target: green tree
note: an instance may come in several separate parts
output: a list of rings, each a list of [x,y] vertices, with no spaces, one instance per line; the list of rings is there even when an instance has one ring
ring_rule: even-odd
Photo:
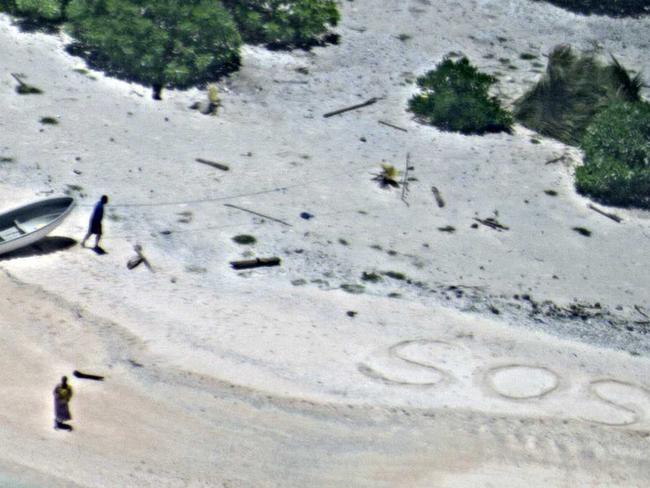
[[[612,62],[606,65],[590,54],[578,54],[570,46],[561,45],[555,47],[550,54],[546,72],[539,82],[515,102],[515,118],[525,126],[544,135],[558,139],[568,144],[578,145],[582,140],[585,130],[598,112],[613,103],[622,102],[632,102],[640,100],[640,92],[643,82],[639,74],[632,78],[628,71],[612,56]]]
[[[456,131],[467,134],[483,134],[487,132],[510,132],[512,125],[512,116],[501,107],[499,101],[488,94],[490,86],[497,80],[490,75],[479,72],[477,68],[471,65],[467,58],[462,58],[456,62],[446,57],[435,69],[418,78],[417,83],[422,92],[413,96],[409,101],[409,109],[421,119],[443,130]]]
[[[71,33],[77,40],[76,52],[85,53],[92,63],[112,74],[152,86],[154,98],[159,99],[163,87],[187,87],[213,78],[239,65],[239,50],[241,39],[231,16],[218,0],[71,0],[67,10]]]
[[[582,142],[584,153],[584,164],[576,169],[576,186],[579,192],[589,195],[605,203],[617,205],[627,205],[645,208],[650,208],[650,104],[645,102],[616,103],[599,113],[588,127]]]
[[[334,0],[224,0],[224,4],[232,13],[239,27],[240,32],[245,42],[258,43],[265,43],[300,46],[309,44],[327,32],[329,26],[334,26],[338,23],[340,16]]]
[[[31,22],[36,24],[41,23],[53,23],[62,21],[64,17],[65,8],[69,0],[0,0],[0,9],[15,15],[26,18]]]

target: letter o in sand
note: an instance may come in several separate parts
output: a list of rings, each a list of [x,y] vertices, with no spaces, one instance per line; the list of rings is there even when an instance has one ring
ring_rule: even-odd
[[[555,390],[559,384],[559,378],[557,374],[550,370],[544,367],[521,365],[507,365],[494,368],[488,371],[487,376],[487,382],[490,388],[499,395],[506,398],[516,400],[539,399]]]

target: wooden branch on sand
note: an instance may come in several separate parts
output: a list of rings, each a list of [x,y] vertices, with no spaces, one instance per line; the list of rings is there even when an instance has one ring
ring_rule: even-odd
[[[650,319],[650,316],[649,316],[643,311],[639,305],[634,305],[635,310],[640,314],[647,319]]]
[[[27,86],[27,82],[26,84],[16,73],[11,73],[11,75],[19,84],[19,85],[23,86]]]
[[[406,129],[393,124],[382,120],[378,120],[378,123],[392,128],[400,131],[407,132],[409,131]]]
[[[103,381],[105,377],[101,376],[92,374],[84,373],[80,371],[76,370],[74,370],[73,374],[76,378],[92,380],[97,381]]]
[[[432,186],[432,188],[431,189],[435,199],[439,208],[443,208],[445,206],[445,202],[442,197],[440,192],[436,186]]]
[[[137,254],[128,260],[127,267],[129,270],[133,269],[139,265],[143,263],[151,272],[155,272],[154,271],[148,260],[144,255],[142,251],[142,246],[138,244],[134,245],[134,250]]]
[[[588,208],[612,220],[618,223],[620,223],[623,219],[617,215],[615,214],[606,212],[596,207],[592,204],[587,204]]]
[[[506,226],[497,221],[494,217],[490,217],[486,219],[474,218],[474,220],[486,226],[499,231],[504,230],[509,230],[509,227]]]
[[[247,260],[234,261],[230,262],[232,268],[239,270],[243,269],[247,269],[259,267],[267,267],[280,265],[281,261],[279,257],[273,257],[269,258],[258,258]]]
[[[344,113],[348,111],[354,110],[368,106],[374,104],[382,98],[374,97],[362,103],[350,106],[324,114],[323,117],[327,118],[332,116],[337,115]]]
[[[553,164],[562,161],[566,156],[566,154],[564,154],[560,156],[547,161],[546,161],[545,165]]]
[[[402,187],[401,200],[408,206],[406,207],[410,206],[406,199],[406,194],[408,191],[408,173],[410,169],[410,153],[407,153],[405,164],[405,169],[402,183]]]
[[[258,212],[241,207],[231,204],[227,203],[223,205],[229,207],[233,208],[249,213],[256,215],[260,217],[280,223],[287,226],[292,226],[292,225],[284,221],[264,214],[258,213]]]
[[[217,169],[219,169],[223,171],[229,171],[229,166],[219,163],[201,158],[195,158],[195,162],[196,161],[203,164],[208,165]]]

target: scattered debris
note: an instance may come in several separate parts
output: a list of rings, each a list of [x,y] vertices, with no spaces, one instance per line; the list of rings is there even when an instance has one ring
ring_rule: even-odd
[[[432,186],[432,188],[431,189],[437,204],[439,208],[441,208],[445,207],[445,202],[442,197],[440,192],[436,186]]]
[[[365,272],[362,272],[361,280],[364,281],[375,283],[383,280],[383,278],[377,273],[373,272],[369,272],[363,271]]]
[[[615,214],[606,212],[596,207],[592,204],[591,203],[587,205],[589,209],[590,209],[614,221],[618,223],[620,223],[623,219],[617,215]]]
[[[232,240],[238,244],[245,245],[250,245],[256,243],[256,238],[253,236],[245,234],[241,234],[233,237]]]
[[[275,83],[282,84],[308,84],[308,81],[304,80],[287,80],[273,79],[274,84]]]
[[[385,188],[389,186],[393,187],[398,188],[400,185],[397,179],[399,175],[399,172],[394,166],[387,163],[381,163],[382,170],[379,174],[375,174],[373,180],[378,181],[381,187]]]
[[[206,115],[216,115],[219,107],[221,106],[221,102],[218,87],[214,84],[209,84],[207,91],[207,99],[203,101],[198,101],[193,103],[189,108],[193,110],[198,110],[201,114]]]
[[[639,305],[634,305],[635,310],[640,314],[647,319],[650,319],[650,316],[645,313],[641,308]]]
[[[448,226],[440,227],[438,229],[439,231],[444,232],[452,233],[456,231],[455,227],[454,227],[450,225],[446,225]]]
[[[560,156],[547,161],[546,161],[545,165],[553,164],[561,161],[565,159],[566,155],[567,154],[564,154]]]
[[[408,207],[409,205],[406,199],[406,194],[408,191],[408,173],[412,168],[410,165],[410,153],[407,153],[405,164],[405,168],[403,177],[402,182],[402,188],[401,199]]]
[[[259,267],[267,267],[280,265],[281,261],[279,257],[273,257],[269,258],[258,258],[247,260],[234,261],[230,262],[232,268],[239,270],[242,269],[247,269]]]
[[[256,215],[260,217],[280,223],[287,226],[292,226],[292,225],[282,220],[262,214],[255,211],[251,210],[231,204],[227,203],[223,205],[225,206],[233,208],[249,213]]]
[[[28,84],[24,82],[18,74],[12,73],[11,72],[11,76],[20,84],[16,88],[16,92],[21,95],[36,94],[42,94],[43,92],[42,90],[34,86]]]
[[[177,220],[177,222],[187,224],[191,223],[193,215],[191,211],[183,211],[176,214],[181,216],[182,217]]]
[[[393,271],[385,271],[380,273],[384,274],[383,275],[396,280],[400,280],[401,281],[406,280],[406,276],[404,273]]]
[[[366,288],[362,285],[358,284],[341,284],[341,289],[349,293],[354,294],[360,294],[364,293],[365,289]]]
[[[497,219],[493,217],[488,217],[490,218],[482,219],[478,218],[474,218],[475,221],[498,231],[507,230],[510,228],[500,223]],[[476,228],[474,225],[471,227]]]
[[[350,111],[365,107],[374,104],[378,101],[382,99],[382,97],[374,97],[362,103],[350,106],[327,113],[322,116],[326,118],[333,116],[341,114]]]
[[[201,158],[195,158],[195,162],[196,161],[200,163],[208,165],[217,169],[219,169],[223,171],[228,171],[230,170],[229,166],[228,166],[224,164],[212,161]]]
[[[77,370],[73,371],[74,376],[81,379],[85,379],[97,381],[102,381],[104,380],[104,376],[102,376],[91,374],[81,372]]]
[[[378,123],[392,128],[400,131],[407,132],[409,131],[406,129],[393,124],[382,120],[378,120]]]
[[[582,235],[587,237],[591,236],[592,232],[589,230],[583,227],[574,227],[571,229]]]
[[[133,269],[139,265],[143,263],[150,271],[154,272],[154,271],[148,260],[142,252],[142,246],[139,244],[134,245],[134,250],[137,254],[128,260],[127,267],[129,270]]]

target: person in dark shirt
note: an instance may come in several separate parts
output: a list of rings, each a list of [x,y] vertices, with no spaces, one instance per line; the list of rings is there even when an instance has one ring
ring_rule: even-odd
[[[102,221],[104,213],[104,207],[108,202],[108,197],[104,194],[95,206],[90,219],[88,231],[81,243],[82,247],[84,247],[87,240],[91,234],[95,234],[95,249],[99,249],[99,242],[102,236]]]
[[[73,394],[73,390],[67,381],[67,377],[63,376],[60,383],[55,387],[53,392],[54,398],[54,403],[55,421],[54,425],[55,429],[72,430],[71,426],[65,423],[72,419],[69,408],[69,403]]]

